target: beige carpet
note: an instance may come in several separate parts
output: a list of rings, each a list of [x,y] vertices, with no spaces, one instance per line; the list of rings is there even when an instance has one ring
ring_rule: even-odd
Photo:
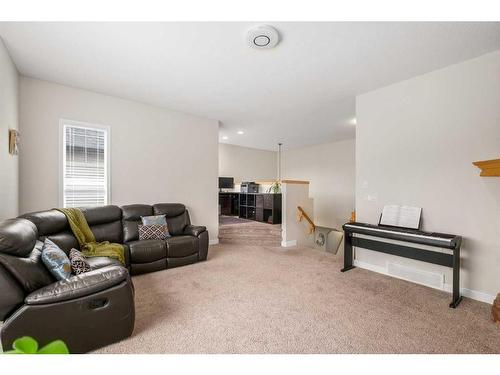
[[[310,249],[287,249],[256,246],[219,245],[210,247],[208,261],[192,265],[135,277],[136,297],[136,328],[131,338],[99,350],[98,353],[500,353],[500,328],[490,321],[490,306],[466,298],[456,310],[448,308],[450,296],[446,293],[361,269],[340,274],[341,262],[335,256]]]

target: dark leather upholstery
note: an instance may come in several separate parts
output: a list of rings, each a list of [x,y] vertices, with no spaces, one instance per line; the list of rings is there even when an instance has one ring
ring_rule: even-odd
[[[16,309],[23,303],[24,299],[24,292],[19,285],[10,274],[9,272],[0,265],[0,288],[1,292],[0,303],[0,321],[2,321],[12,313]]]
[[[65,280],[58,281],[40,289],[28,295],[24,302],[29,305],[35,305],[55,303],[83,297],[109,288],[120,283],[128,278],[128,272],[124,267],[116,266],[110,266],[90,271],[79,275],[75,275]]]
[[[99,269],[104,267],[113,266],[122,266],[122,263],[117,259],[106,257],[88,257],[86,259],[90,266],[92,270]]]
[[[171,237],[166,240],[167,246],[167,254],[169,258],[182,257],[188,256],[198,252],[198,238],[193,236],[184,235],[182,236],[175,236]]]
[[[186,210],[186,209],[185,205],[178,203],[162,203],[158,204],[153,204],[153,209],[154,215],[166,215],[167,218],[171,217],[175,217],[183,214]]]
[[[131,275],[137,275],[141,274],[154,272],[164,270],[167,268],[167,258],[164,258],[159,260],[151,262],[145,263],[141,263],[131,264],[130,269]]]
[[[37,249],[34,249],[29,258],[20,258],[4,254],[0,254],[0,264],[7,270],[8,270],[25,292],[28,293],[53,283],[55,280],[45,266],[41,260],[41,251]]]
[[[30,213],[24,214],[19,217],[27,219],[35,224],[38,230],[38,236],[44,236],[64,231],[64,230],[69,229],[69,225],[65,216],[62,212],[55,210],[50,210],[46,211],[41,211]]]
[[[117,206],[111,205],[107,205],[107,206],[87,208],[83,208],[81,209],[88,223],[91,227],[95,225],[104,224],[117,221],[121,221],[122,217],[122,213],[121,209]]]
[[[205,231],[199,234],[199,246],[198,261],[204,261],[207,259],[209,244],[209,236],[208,231]]]
[[[29,254],[35,245],[38,235],[36,226],[28,220],[16,218],[18,219],[9,219],[0,223],[0,252],[17,256],[25,256]]]
[[[169,268],[173,268],[181,266],[183,266],[195,263],[198,261],[198,254],[193,254],[185,257],[167,258],[168,269]]]
[[[65,231],[41,237],[42,241],[46,239],[44,238],[48,238],[58,246],[68,255],[71,249],[74,248],[79,249],[80,247],[78,242],[70,230],[65,230]]]
[[[31,336],[36,338],[41,347],[54,340],[61,339],[66,343],[71,353],[85,353],[124,339],[131,335],[134,328],[135,310],[133,290],[130,278],[119,284],[93,294],[66,301],[40,305],[31,305],[25,304],[18,309],[5,321],[1,331],[1,340],[4,348],[11,348],[14,340],[23,336]]]
[[[134,241],[127,243],[128,247],[129,245],[131,262],[135,264],[136,263],[147,263],[161,259],[167,257],[167,253],[165,241],[159,240],[143,240],[141,241]]]
[[[133,286],[128,272],[118,260],[105,257],[90,257],[86,260],[91,264],[91,271],[64,281],[56,281],[41,262],[41,251],[44,239],[49,238],[68,253],[72,248],[80,248],[64,214],[56,210],[29,213],[0,223],[0,320],[5,320],[1,333],[1,340],[4,347],[9,349],[16,338],[26,335],[37,337],[41,345],[56,339],[63,339],[73,353],[89,351],[127,337],[131,334],[134,324]],[[82,209],[96,240],[123,243],[126,263],[132,275],[157,271],[189,264],[207,259],[209,238],[205,227],[191,225],[189,214],[183,204],[166,204],[149,205],[137,204],[122,207],[110,206]],[[149,216],[154,214],[165,214],[172,237],[166,240],[138,240],[138,226],[142,216]],[[74,335],[83,331],[86,335]]]
[[[183,232],[184,235],[195,236],[199,236],[202,232],[206,231],[206,227],[204,226],[197,226],[189,225],[187,226],[186,226]]]
[[[190,224],[190,220],[188,212],[183,204],[173,203],[164,203],[162,204],[157,204],[153,205],[154,215],[166,215],[166,220],[168,225],[169,233],[174,236],[182,235],[185,228],[187,226]]]
[[[137,204],[122,206],[122,210],[123,218],[122,216],[123,226],[123,238],[124,242],[126,242],[138,240],[138,225],[141,221],[141,216],[149,216],[153,215],[153,207],[148,205]]]

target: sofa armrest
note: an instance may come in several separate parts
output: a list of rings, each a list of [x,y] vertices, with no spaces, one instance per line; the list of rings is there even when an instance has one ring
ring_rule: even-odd
[[[187,225],[183,232],[184,235],[189,235],[197,237],[202,233],[206,231],[206,227],[205,226],[201,226]]]
[[[112,287],[120,283],[129,277],[128,270],[120,266],[109,266],[91,271],[62,280],[37,290],[30,294],[25,299],[26,305],[34,305],[47,304],[65,301],[87,296]]]

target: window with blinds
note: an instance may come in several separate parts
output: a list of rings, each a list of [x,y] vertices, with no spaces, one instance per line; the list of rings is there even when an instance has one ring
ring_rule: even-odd
[[[62,190],[64,207],[79,207],[100,206],[108,204],[109,199],[108,184],[108,176],[109,172],[108,159],[108,130],[101,127],[81,126],[77,124],[63,122],[62,130],[63,132],[63,143],[62,147],[63,151],[63,185]]]

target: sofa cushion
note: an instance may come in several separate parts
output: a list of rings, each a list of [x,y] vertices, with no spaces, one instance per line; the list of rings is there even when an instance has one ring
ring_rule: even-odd
[[[95,225],[89,226],[97,242],[108,241],[114,243],[123,243],[123,231],[122,224],[121,220],[117,221]]]
[[[164,215],[168,218],[170,217],[174,217],[178,216],[182,214],[186,211],[186,208],[184,204],[176,203],[159,203],[153,205],[153,209],[154,215]]]
[[[123,264],[117,259],[106,257],[87,257],[86,260],[87,262],[90,266],[91,270],[102,268],[109,266],[119,266],[123,267]]]
[[[166,215],[166,218],[169,229],[170,234],[174,236],[177,235],[182,235],[184,230],[186,226],[190,224],[190,220],[188,212],[183,204],[175,203],[162,203],[153,205],[154,213],[155,215],[159,215],[163,214]]]
[[[73,248],[79,249],[79,244],[76,238],[70,230],[65,231],[58,233],[53,234],[46,236],[42,236],[40,239],[44,241],[45,239],[49,239],[65,252],[67,254],[69,254],[69,251]]]
[[[90,226],[108,223],[112,222],[121,221],[122,217],[122,213],[121,209],[117,206],[111,205],[96,207],[85,208],[81,208],[81,209],[89,225]]]
[[[4,253],[17,256],[27,256],[33,249],[37,240],[37,229],[35,225],[28,220],[20,218],[10,219],[0,222],[0,253]]]
[[[44,265],[41,259],[41,250],[44,242],[38,241],[35,246],[29,257],[25,258],[3,254],[0,254],[0,263],[15,279],[28,294],[35,290],[55,282],[55,279]]]
[[[120,283],[128,278],[128,271],[124,267],[111,266],[96,270],[73,276],[65,280],[62,280],[40,289],[32,293],[25,298],[25,304],[32,305],[46,304],[70,300],[93,294],[111,287]]]
[[[166,257],[167,253],[165,241],[159,240],[144,240],[140,241],[133,241],[126,244],[129,246],[130,252],[131,263],[147,263],[155,261]]]
[[[124,242],[134,241],[138,240],[138,225],[141,220],[141,216],[149,216],[153,215],[153,210],[152,206],[141,204],[134,204],[132,205],[128,205],[122,206],[123,239]]]
[[[198,237],[188,236],[183,235],[181,236],[174,236],[170,238],[165,241],[167,245],[167,253],[169,258],[182,257],[188,256],[198,252]]]
[[[39,236],[44,236],[60,232],[65,230],[69,230],[69,225],[65,215],[61,212],[56,210],[48,210],[46,211],[41,211],[29,213],[19,216],[22,218],[24,218],[34,223],[37,227]]]

